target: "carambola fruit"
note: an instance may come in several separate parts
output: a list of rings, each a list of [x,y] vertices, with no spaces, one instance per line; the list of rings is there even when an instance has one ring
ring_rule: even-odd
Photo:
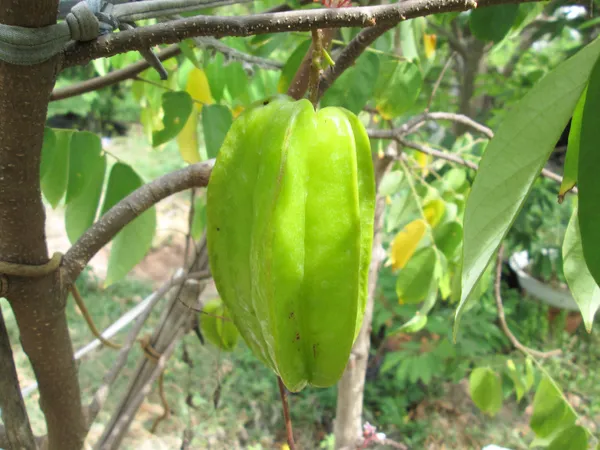
[[[246,109],[233,123],[220,150],[209,182],[207,196],[207,238],[211,270],[216,286],[240,333],[255,355],[278,374],[288,389],[295,392],[306,386],[328,387],[336,383],[342,375],[364,314],[373,232],[375,186],[369,139],[363,126],[355,115],[343,108],[329,107],[316,111],[308,100],[293,101],[285,97],[277,97]]]

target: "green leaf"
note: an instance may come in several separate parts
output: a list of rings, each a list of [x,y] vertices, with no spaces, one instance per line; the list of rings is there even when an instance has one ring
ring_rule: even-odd
[[[52,162],[54,155],[56,143],[57,139],[53,129],[46,127],[44,130],[44,137],[42,149],[41,153],[40,172],[40,180],[44,177],[48,170]]]
[[[375,89],[375,96],[376,108],[385,119],[391,119],[399,116],[409,111],[415,103],[420,93],[423,81],[421,72],[416,64],[406,61],[402,61],[389,57],[382,57],[380,64],[380,70]]]
[[[47,146],[45,150],[46,155],[43,157],[44,163],[44,175],[41,179],[41,188],[44,195],[53,208],[56,208],[66,191],[68,178],[69,166],[70,143],[73,130],[54,130],[56,141],[53,147]]]
[[[196,55],[195,50],[195,45],[191,39],[182,40],[178,45],[182,53],[196,68],[201,69],[202,67]]]
[[[354,66],[342,74],[326,92],[321,101],[323,107],[330,106],[337,106],[346,108],[357,115],[364,107],[373,94],[374,86],[379,70],[379,59],[375,54],[366,52],[362,54],[357,60]]]
[[[557,431],[570,426],[574,424],[576,419],[575,415],[563,398],[561,393],[553,382],[545,375],[538,385],[533,403],[533,412],[530,421],[530,426],[538,437],[543,438],[550,436]]]
[[[450,260],[454,257],[457,250],[461,245],[463,237],[463,227],[458,221],[452,221],[443,224],[434,230],[434,238],[436,245],[441,252]]]
[[[573,110],[584,88],[589,74],[600,52],[600,38],[595,41],[561,64],[536,84],[513,109],[500,126],[493,140],[488,144],[468,198],[464,219],[463,263],[461,278],[461,302],[456,312],[455,333],[465,303],[520,210],[535,180],[553,149]]]
[[[521,377],[513,361],[511,360],[507,360],[507,372],[509,377],[513,382],[518,403],[521,400],[526,391],[525,386],[521,379]]]
[[[249,85],[248,75],[240,62],[233,62],[225,66],[222,74],[225,78],[227,91],[229,92],[232,101],[247,104],[249,103],[249,95],[248,91]]]
[[[579,163],[578,164],[578,184],[579,188],[578,211],[578,217],[584,258],[588,268],[596,283],[600,285],[600,226],[600,208],[598,208],[598,200],[600,196],[600,181],[597,170],[600,166],[600,154],[599,150],[600,139],[600,58],[596,63],[590,76],[587,91],[581,125]]]
[[[106,166],[106,157],[102,153],[101,141],[97,135],[87,132],[76,132],[71,139],[69,176],[66,199],[67,205],[65,213],[65,225],[68,237],[71,243],[75,242],[94,222],[98,208],[103,185]]]
[[[585,262],[582,245],[577,214],[577,210],[575,210],[571,218],[565,234],[563,245],[563,271],[570,290],[576,303],[578,304],[587,331],[591,332],[595,314],[600,306],[600,288],[594,280]]]
[[[156,227],[156,211],[153,206],[124,227],[116,236],[112,242],[105,283],[108,286],[124,278],[143,258],[151,247]],[[102,209],[104,213],[120,200],[143,184],[138,174],[128,165],[121,163],[116,163],[113,167],[110,174],[104,204]]]
[[[191,226],[191,235],[195,240],[199,240],[201,237],[206,225],[206,202],[204,197],[200,196],[196,200],[194,204],[194,213]]]
[[[114,206],[122,199],[132,192],[140,187],[143,183],[138,174],[134,171],[132,167],[124,163],[118,162],[112,166],[112,168],[110,173],[103,204],[101,215],[103,215]]]
[[[490,41],[499,42],[508,34],[518,16],[519,9],[519,5],[514,4],[508,5],[500,5],[483,8],[478,8],[471,11],[470,20],[469,25],[472,33],[479,39],[485,41]]]
[[[402,54],[406,59],[410,61],[414,61],[419,59],[419,53],[417,48],[417,44],[415,38],[415,32],[414,27],[415,23],[414,18],[410,20],[402,21],[399,25],[400,38],[400,42]]]
[[[307,39],[299,44],[289,57],[282,69],[280,77],[278,82],[277,87],[279,93],[286,93],[300,65],[310,46],[312,41],[311,39]]]
[[[546,450],[588,450],[588,440],[586,431],[583,427],[574,425],[563,430],[550,444]]]
[[[404,178],[403,172],[399,170],[395,170],[386,173],[382,179],[379,186],[378,194],[384,197],[396,194],[401,188]]]
[[[154,131],[152,135],[152,146],[156,147],[176,137],[184,127],[193,109],[193,102],[191,96],[186,92],[168,92],[163,94],[162,99],[162,107],[164,112],[163,121],[163,130]]]
[[[400,270],[396,284],[396,290],[400,304],[411,304],[418,303],[425,299],[429,291],[433,278],[434,280],[436,266],[438,262],[438,256],[434,248],[430,247],[426,247],[418,251],[413,255],[404,268]]]
[[[88,174],[95,167],[102,152],[102,144],[100,138],[94,133],[85,131],[81,132],[75,132],[72,136],[70,144],[69,171],[68,182],[65,201],[67,204],[82,193],[89,182]]]
[[[475,368],[471,373],[469,380],[469,387],[472,400],[477,407],[483,412],[492,416],[496,415],[501,409],[503,400],[502,387],[500,377],[493,371],[489,368]]]
[[[215,158],[233,121],[231,112],[225,105],[208,105],[203,108],[202,115],[202,120],[207,154],[208,158]]]
[[[567,152],[565,160],[563,177],[559,191],[559,204],[563,201],[565,194],[572,189],[576,185],[578,176],[578,168],[580,145],[580,137],[582,120],[587,90],[587,88],[582,94],[575,109],[572,120],[568,140]]]
[[[226,82],[225,78],[223,75],[223,63],[224,57],[222,53],[217,53],[213,59],[209,63],[205,65],[205,72],[209,82],[210,91],[215,102],[219,102],[222,100]]]
[[[123,279],[144,257],[147,254],[151,247],[156,228],[156,210],[153,206],[131,222],[120,231],[112,242],[111,251],[108,263],[107,274],[105,282],[105,287]]]

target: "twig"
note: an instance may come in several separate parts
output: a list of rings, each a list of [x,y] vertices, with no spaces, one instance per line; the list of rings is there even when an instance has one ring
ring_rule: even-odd
[[[158,379],[159,392],[159,396],[161,400],[161,403],[163,407],[163,413],[155,419],[150,429],[150,433],[154,434],[159,424],[163,421],[169,418],[171,413],[167,398],[165,393],[164,386],[164,371],[162,371]]]
[[[429,20],[428,26],[437,33],[445,37],[448,41],[450,48],[454,51],[460,54],[465,60],[468,55],[467,47],[454,35],[452,33],[430,21]]]
[[[452,52],[452,53],[445,64],[436,81],[433,88],[426,107],[424,112],[428,113],[430,109],[433,100],[442,80],[444,76],[455,56],[456,52]]]
[[[157,302],[173,287],[182,283],[187,277],[180,268],[173,278],[166,283],[149,298],[148,304],[144,310],[143,314],[139,317],[130,332],[125,343],[120,351],[114,364],[110,371],[104,376],[102,384],[97,390],[88,408],[88,430],[105,402],[111,386],[117,378],[127,361],[128,355],[136,340],[145,322],[149,316]]]
[[[61,274],[66,285],[76,279],[79,274],[95,254],[105,245],[125,226],[145,211],[163,199],[177,192],[194,187],[203,187],[207,185],[214,160],[190,165],[185,168],[167,174],[139,188],[123,199],[107,212],[82,235],[78,240],[68,251],[63,258],[63,264],[61,268]]]
[[[494,286],[495,297],[498,313],[498,318],[503,331],[515,348],[521,351],[527,355],[539,358],[546,358],[556,356],[562,353],[562,349],[557,349],[545,352],[538,351],[525,346],[516,338],[509,328],[505,316],[501,294],[501,283],[502,269],[504,245],[501,245],[498,251],[496,270],[496,276]]]
[[[312,48],[311,63],[309,75],[309,87],[308,85],[309,98],[315,109],[316,109],[319,101],[319,85],[321,69],[321,60],[323,49],[323,34],[321,30],[318,29],[311,32],[313,41]]]
[[[56,101],[76,96],[101,89],[118,83],[134,77],[152,66],[145,60],[143,59],[124,68],[113,71],[104,76],[97,77],[90,79],[62,88],[55,89],[50,96],[50,101]],[[169,59],[181,53],[180,47],[175,44],[166,48],[157,54],[158,59],[162,61]]]
[[[475,163],[464,159],[454,154],[437,150],[421,144],[405,139],[405,136],[410,133],[421,124],[428,120],[446,120],[461,123],[485,135],[487,138],[492,139],[494,135],[492,130],[464,115],[460,114],[441,112],[435,112],[431,113],[427,113],[417,116],[401,126],[390,130],[368,129],[368,136],[375,139],[393,139],[404,146],[432,156],[439,159],[443,159],[452,162],[468,167],[474,170],[478,170],[479,166]],[[561,176],[545,168],[541,170],[541,176],[552,180],[558,183],[562,182]],[[579,191],[574,187],[570,192],[575,194]]]
[[[4,430],[8,448],[21,449],[37,449],[36,444],[27,413],[19,387],[19,383],[8,334],[1,310],[0,311],[0,400],[1,416],[5,426]]]
[[[64,52],[64,66],[83,65],[96,58],[112,56],[116,54],[143,49],[156,45],[176,42],[196,36],[247,36],[260,34],[299,31],[309,31],[314,29],[352,27],[393,26],[401,21],[443,12],[462,11],[470,9],[516,2],[516,0],[481,0],[476,3],[471,0],[409,0],[384,5],[342,8],[330,8],[259,14],[233,17],[213,16],[199,16],[173,21],[160,23],[104,36],[88,43],[71,43]],[[523,3],[530,0],[524,0],[517,3]]]
[[[295,446],[293,434],[292,423],[290,415],[287,394],[287,390],[280,377],[278,377],[278,383],[283,410],[286,429],[287,440],[290,450],[295,450]]]
[[[167,361],[173,352],[180,338],[184,333],[184,329],[182,326],[176,333],[175,337],[169,344],[158,360],[155,367],[151,373],[120,415],[114,427],[112,428],[115,432],[108,435],[102,444],[102,448],[113,448],[119,438],[120,439],[119,431],[122,427],[126,427],[132,416],[135,413],[146,396],[151,385],[157,380],[164,370]]]
[[[379,37],[394,26],[397,23],[378,25],[374,27],[365,29],[358,33],[343,50],[335,61],[335,65],[328,68],[321,77],[319,88],[319,95],[322,96],[324,92],[328,89],[343,72],[350,67],[365,50],[372,43]]]

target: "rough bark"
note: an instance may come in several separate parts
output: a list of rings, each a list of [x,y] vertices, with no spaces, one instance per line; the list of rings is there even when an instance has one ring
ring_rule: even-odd
[[[462,57],[461,80],[459,98],[459,113],[468,117],[476,118],[476,108],[473,99],[475,88],[476,77],[482,72],[482,64],[484,60],[483,56],[485,48],[485,43],[472,37],[467,44],[467,53]],[[469,128],[465,125],[460,123],[455,123],[455,134],[458,136],[466,132]]]
[[[2,312],[0,310],[0,361],[3,361],[0,365],[0,398],[1,418],[5,425],[0,430],[0,448],[30,449],[34,449],[36,445],[20,390],[20,385],[18,380],[15,366],[13,360],[12,351]]]
[[[381,244],[385,203],[384,198],[378,196],[376,205],[374,226],[373,255],[369,271],[368,297],[362,327],[353,348],[348,365],[338,385],[337,407],[334,428],[336,450],[355,450],[360,441],[361,432],[364,386],[370,346],[370,335],[375,293],[378,275],[382,260],[377,255]],[[378,186],[383,176],[388,170],[392,161],[392,157],[386,156],[384,158],[375,160],[376,185]]]
[[[40,194],[39,167],[48,100],[54,84],[58,57],[34,66],[17,66],[0,62],[0,257],[2,261],[31,265],[44,264],[48,259],[45,235],[45,216]],[[64,309],[65,299],[61,292],[56,273],[40,278],[8,277],[7,298],[14,312],[19,329],[22,346],[29,358],[39,384],[40,394],[40,405],[46,417],[49,449],[79,449],[82,443],[83,425],[79,388]],[[6,0],[0,8],[0,23],[30,27],[46,26],[55,22],[59,0]]]

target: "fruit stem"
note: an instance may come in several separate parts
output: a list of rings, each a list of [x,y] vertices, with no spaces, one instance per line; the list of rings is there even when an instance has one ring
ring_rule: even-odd
[[[287,391],[280,377],[278,377],[278,382],[281,400],[282,402],[284,417],[286,427],[287,439],[288,445],[290,450],[295,450],[295,445],[293,436],[292,423],[290,415],[287,397]]]
[[[311,67],[309,77],[309,84],[308,88],[309,98],[316,110],[319,98],[319,82],[322,69],[321,64],[321,60],[323,53],[323,32],[320,28],[316,30],[312,30],[312,34],[313,46]]]

